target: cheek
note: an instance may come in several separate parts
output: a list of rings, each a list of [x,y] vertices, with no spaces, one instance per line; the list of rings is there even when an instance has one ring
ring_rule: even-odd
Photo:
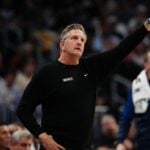
[[[147,65],[144,67],[148,70],[150,70],[150,65]]]
[[[61,47],[62,51],[70,51],[72,46],[74,45],[71,43],[65,42],[67,43],[64,43]]]
[[[19,145],[15,147],[15,150],[22,150],[23,148]]]
[[[84,51],[85,45],[83,43],[82,50],[83,51]]]

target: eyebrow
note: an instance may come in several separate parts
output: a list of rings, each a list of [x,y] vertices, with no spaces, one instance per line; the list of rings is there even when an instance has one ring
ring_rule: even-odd
[[[65,40],[69,37],[77,37],[77,35],[73,35],[71,36],[67,34],[66,37],[65,37],[61,40]],[[85,39],[83,36],[82,38],[86,44],[87,39],[85,34]]]

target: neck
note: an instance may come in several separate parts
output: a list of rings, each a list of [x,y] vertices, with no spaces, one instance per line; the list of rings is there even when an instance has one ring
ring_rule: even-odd
[[[64,57],[61,55],[58,60],[60,62],[67,65],[78,65],[79,63],[79,58],[72,56],[74,57]]]

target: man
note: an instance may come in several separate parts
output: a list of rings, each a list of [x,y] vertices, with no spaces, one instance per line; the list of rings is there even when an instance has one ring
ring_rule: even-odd
[[[118,125],[116,120],[115,117],[109,114],[104,114],[106,115],[103,115],[100,122],[101,130],[101,136],[99,140],[98,150],[99,149],[113,150],[115,147],[114,143],[116,139],[116,137],[118,130]]]
[[[0,126],[0,150],[9,150],[11,141],[11,136],[9,128],[6,124],[1,123]]]
[[[11,150],[31,150],[31,146],[32,147],[34,143],[33,141],[33,137],[31,133],[29,131],[25,130],[17,130],[19,131],[15,131],[12,135],[11,142]]]
[[[150,51],[147,51],[144,56],[144,68],[137,77],[132,83],[132,88],[131,92],[130,92],[125,106],[121,116],[119,131],[118,138],[118,143],[117,150],[126,150],[126,148],[123,143],[128,134],[131,125],[131,121],[135,118],[137,129],[137,149],[140,150],[149,150],[150,148],[150,135],[149,137],[150,129],[150,106],[149,108],[150,100],[150,90],[149,86],[150,80]]]
[[[66,27],[63,31],[60,38],[60,56],[57,61],[47,65],[43,68],[34,76],[29,84],[26,89],[21,100],[17,110],[17,114],[20,119],[23,123],[35,136],[39,138],[43,146],[47,150],[84,150],[90,149],[90,145],[92,128],[92,124],[95,106],[96,90],[97,88],[102,82],[113,70],[129,53],[145,36],[150,30],[150,26],[148,21],[145,21],[144,25],[138,30],[126,39],[115,48],[109,52],[81,59],[84,49],[87,38],[85,31],[82,25],[78,24],[72,24]],[[41,126],[38,124],[33,114],[37,105],[42,104],[42,119]]]

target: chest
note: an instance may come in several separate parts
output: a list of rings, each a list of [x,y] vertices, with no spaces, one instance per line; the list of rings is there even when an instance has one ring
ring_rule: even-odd
[[[95,85],[95,81],[93,76],[91,72],[88,71],[88,69],[78,67],[76,68],[69,68],[59,69],[52,73],[51,73],[48,75],[47,76],[46,83],[45,81],[44,87],[46,94],[45,93],[47,99],[53,98],[54,99],[69,99],[73,97],[77,99],[78,98],[85,95],[87,93],[89,93],[94,89]]]

